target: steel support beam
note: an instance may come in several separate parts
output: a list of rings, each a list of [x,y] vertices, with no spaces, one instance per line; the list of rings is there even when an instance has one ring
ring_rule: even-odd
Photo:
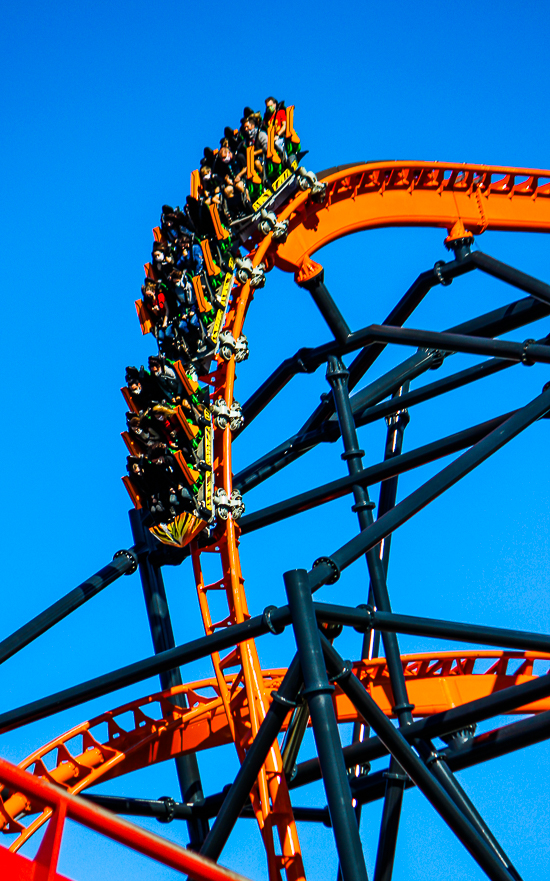
[[[191,641],[186,644],[134,663],[7,712],[0,714],[0,734],[23,725],[49,716],[125,687],[158,675],[165,670],[194,661],[277,629],[282,629],[290,623],[290,613],[287,605],[247,620],[203,637]]]
[[[546,305],[550,305],[550,285],[536,278],[499,261],[480,251],[471,253],[471,258],[475,267],[488,274],[525,292]]]
[[[429,771],[407,741],[400,730],[395,728],[341,658],[331,644],[320,634],[322,648],[331,674],[340,676],[339,685],[366,721],[377,734],[395,760],[404,770],[452,830],[485,873],[494,881],[509,881],[514,877],[507,866],[472,825],[438,781]]]
[[[462,450],[481,440],[513,414],[507,413],[500,416],[408,452],[365,468],[351,476],[343,477],[274,504],[258,511],[247,514],[238,521],[242,534],[247,533],[327,503],[350,493],[355,483],[365,486],[373,485]]]
[[[367,873],[356,819],[352,804],[351,795],[332,700],[333,686],[329,684],[306,570],[293,570],[284,574],[284,578],[304,683],[304,694],[307,700],[316,744],[322,771],[328,805],[339,859],[344,881],[367,881]]]
[[[324,283],[324,270],[322,268],[314,277],[308,280],[298,282],[299,286],[305,288],[310,294],[313,300],[334,336],[337,341],[341,344],[345,343],[351,332],[349,327],[339,310]]]
[[[132,509],[129,514],[134,541],[137,548],[142,548],[147,552],[140,554],[139,569],[155,655],[175,648],[175,641],[161,568],[152,563],[150,553],[156,549],[156,543],[143,521],[147,514],[142,510]],[[183,801],[188,804],[202,801],[204,796],[196,754],[190,753],[175,757],[176,771]],[[190,847],[194,850],[199,850],[208,832],[208,822],[197,818],[189,818],[188,825]],[[179,666],[160,672],[159,677],[162,691],[184,684]],[[187,708],[188,704],[184,694],[177,699],[179,704]]]
[[[314,606],[318,620],[353,627],[361,632],[374,630],[471,643],[477,645],[489,645],[523,651],[536,651],[550,653],[550,636],[545,634],[459,622],[405,615],[393,612],[389,613],[364,606],[356,608],[316,602]]]
[[[488,696],[414,722],[401,732],[408,742],[413,742],[416,738],[429,739],[450,735],[469,726],[486,720],[498,715],[509,713],[550,695],[550,675],[545,675],[526,683],[509,687]],[[372,737],[363,743],[353,744],[343,749],[345,763],[347,767],[380,758],[387,754],[387,749],[378,737]],[[320,779],[321,773],[318,759],[311,759],[298,765],[295,775],[289,785],[291,789],[305,785]],[[550,711],[546,715],[547,721],[550,717]]]
[[[306,422],[299,432],[237,474],[233,480],[243,493],[251,489],[289,464],[321,442],[337,440],[338,434],[330,427],[338,428],[333,422],[327,421],[334,411],[329,396]],[[499,308],[476,318],[451,328],[448,332],[455,334],[490,337],[502,335],[548,315],[550,311],[548,306],[529,297]],[[316,349],[301,349],[300,356],[303,367],[309,372],[328,360],[331,355],[342,356],[345,352],[353,350],[358,339],[369,332],[368,328],[350,335],[345,348],[336,343],[326,344]],[[370,385],[352,397],[352,407],[354,414],[378,402],[371,396]],[[427,354],[421,352],[411,358],[425,359]],[[395,389],[400,385],[399,376],[395,371]],[[385,343],[372,343],[383,351]],[[317,423],[322,408],[325,418]],[[414,360],[407,359],[411,366],[414,371]],[[511,360],[508,364],[513,365],[518,360]]]
[[[310,572],[309,578],[311,589],[316,590],[328,581],[334,578],[334,574],[345,568],[377,544],[416,513],[448,489],[547,412],[550,408],[550,389],[545,391],[526,406],[518,410],[500,426],[472,447],[422,486],[396,505],[393,509],[331,555],[330,562],[324,562]]]
[[[387,787],[381,823],[378,850],[373,881],[389,881],[392,875],[404,787],[406,778],[393,757],[387,779]],[[342,456],[346,462],[350,476],[361,472],[363,451],[359,448],[348,388],[349,374],[339,359],[331,358],[328,363],[327,378],[332,388],[337,417],[345,451]],[[399,647],[396,635],[384,632],[382,636],[394,702],[394,708],[400,727],[409,725],[412,721],[412,706],[409,701],[400,656]],[[391,613],[391,608],[384,567],[381,559],[379,545],[367,550],[366,558],[370,579],[370,586],[376,607]],[[358,483],[353,486],[355,504],[353,508],[357,513],[361,531],[368,529],[374,521],[368,490]]]
[[[56,624],[95,596],[106,587],[123,575],[135,572],[137,568],[138,560],[137,550],[133,547],[127,550],[118,551],[110,563],[16,631],[0,642],[0,664],[6,661]]]
[[[442,283],[449,284],[454,278],[472,270],[474,266],[466,259],[461,261],[451,261],[447,263],[439,263],[437,269],[432,269],[420,274],[386,318],[383,324],[394,326],[402,326],[433,287]],[[355,358],[349,366],[349,390],[353,389],[364,375],[373,365],[386,346],[382,343],[374,343],[366,346]],[[334,404],[331,394],[322,397],[322,402],[304,424],[300,430],[299,435],[315,429],[331,417],[334,412]]]

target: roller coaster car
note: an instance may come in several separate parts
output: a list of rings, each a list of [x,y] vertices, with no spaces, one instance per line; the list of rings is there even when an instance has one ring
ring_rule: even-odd
[[[209,372],[211,360],[217,348],[219,334],[223,324],[231,290],[235,263],[232,256],[223,262],[229,271],[223,272],[214,260],[209,242],[205,239],[201,243],[205,264],[205,271],[191,279],[194,298],[194,310],[197,317],[194,331],[182,332],[182,339],[176,332],[173,338],[165,339],[160,345],[167,357],[178,357],[178,348],[183,348],[190,360],[196,363],[201,374]],[[135,301],[137,314],[143,334],[154,332],[155,324],[145,302],[141,299]],[[171,323],[176,325],[184,317],[181,309],[179,315],[174,306],[174,298],[170,298],[172,304]]]
[[[208,391],[200,388],[197,382],[187,374],[181,362],[176,362],[173,367],[183,387],[182,403],[176,407],[158,404],[152,405],[152,413],[162,414],[178,427],[177,448],[171,447],[167,452],[177,466],[182,484],[188,489],[179,494],[193,501],[193,511],[178,511],[166,519],[166,507],[162,514],[151,501],[161,497],[166,487],[154,485],[150,486],[151,492],[144,491],[144,484],[131,473],[122,479],[136,508],[148,508],[156,523],[149,529],[162,543],[184,548],[213,518],[213,470],[212,419],[210,408],[204,403],[208,398]],[[146,466],[151,464],[147,459],[147,447],[128,431],[122,435],[131,456],[142,459]],[[132,411],[136,413],[137,409],[128,389],[124,387],[123,394]],[[149,466],[149,479],[151,479],[151,470]]]
[[[301,161],[308,151],[304,151],[291,156],[289,164],[274,181],[268,184],[252,205],[252,215],[233,221],[231,225],[231,231],[238,241],[243,245],[258,232],[263,235],[270,231],[266,226],[266,216],[270,214],[275,215],[282,205],[298,191],[298,170]]]

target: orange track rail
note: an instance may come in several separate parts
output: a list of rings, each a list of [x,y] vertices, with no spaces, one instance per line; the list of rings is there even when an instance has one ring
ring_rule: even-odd
[[[235,741],[235,732],[250,732],[246,690],[239,673],[222,676],[221,685],[217,678],[201,680],[131,702],[79,725],[32,753],[18,766],[63,787],[73,795],[93,785],[182,754],[211,748]],[[414,716],[423,718],[536,678],[533,668],[537,662],[539,676],[547,671],[550,654],[527,652],[467,651],[417,654],[403,657],[403,667]],[[18,833],[10,849],[15,852],[51,816],[51,808],[46,808],[26,827],[17,818],[35,810],[24,793],[14,793],[0,807],[0,830]],[[385,658],[354,663],[353,671],[386,715],[393,716],[393,699]],[[339,723],[360,721],[357,711],[338,686],[333,697]],[[261,689],[270,704],[272,691],[278,689],[285,674],[285,668],[261,671]],[[516,714],[537,713],[550,709],[550,697],[514,710]],[[189,708],[179,707],[168,699],[184,694]],[[133,728],[123,720],[131,715]],[[290,718],[290,713],[284,725],[285,731]]]
[[[299,283],[321,271],[310,256],[329,242],[357,231],[386,226],[464,227],[474,234],[495,230],[550,232],[550,171],[452,163],[396,162],[367,163],[341,167],[320,176],[328,185],[324,202],[314,203],[307,192],[301,192],[282,209],[277,219],[289,221],[289,235],[284,243],[274,243],[269,233],[249,255],[255,267],[260,263],[294,273]],[[170,693],[186,692],[191,710],[180,710],[167,701],[167,695],[155,695],[82,724],[36,752],[21,765],[75,793],[96,782],[178,754],[234,741],[241,761],[268,710],[271,690],[279,684],[284,671],[262,671],[255,643],[249,639],[224,656],[212,655],[215,679],[185,686]],[[409,697],[419,715],[428,715],[488,694],[497,689],[531,678],[535,655],[527,653],[464,652],[403,658]],[[249,617],[239,557],[239,525],[229,518],[214,545],[205,549],[193,543],[192,554],[198,597],[206,633],[244,621]],[[278,744],[276,740],[252,794],[252,802],[267,852],[270,881],[280,880],[283,869],[289,881],[299,881],[305,876]],[[24,795],[15,794],[0,809],[5,829],[19,834],[11,849],[16,850],[49,816],[47,808],[26,828],[16,819],[31,807]],[[360,663],[356,668],[365,685],[386,713],[391,713],[392,698],[384,659]],[[228,426],[223,432],[215,428],[215,484],[232,494],[231,431]],[[235,289],[224,327],[240,337],[253,293],[248,282]],[[235,361],[218,360],[217,370],[208,377],[214,399],[223,396],[230,407],[234,400]],[[222,565],[218,582],[206,584],[202,575],[201,554],[218,553]],[[213,620],[208,602],[210,591],[225,593],[228,611],[222,620]],[[334,698],[340,722],[356,720],[354,708],[341,693]],[[134,714],[135,726],[130,732],[117,723],[116,717],[129,709]],[[69,753],[65,743],[76,737],[82,737],[82,751],[77,757]],[[485,658],[495,659],[491,669],[477,674],[475,664]],[[90,729],[107,723],[108,738],[95,739]],[[162,710],[155,720],[143,711],[156,701]],[[511,657],[524,659],[519,670],[506,672]],[[53,770],[48,771],[42,758],[56,750]],[[521,710],[534,713],[547,708],[545,701]]]

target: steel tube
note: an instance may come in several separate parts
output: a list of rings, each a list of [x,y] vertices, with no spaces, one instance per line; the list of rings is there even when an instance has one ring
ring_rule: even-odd
[[[351,492],[356,483],[365,486],[373,485],[451,454],[459,452],[480,440],[509,417],[512,413],[506,413],[489,421],[479,424],[406,453],[365,468],[353,475],[340,478],[244,516],[238,521],[242,533],[247,533],[327,503]]]
[[[451,770],[456,771],[464,770],[483,762],[492,760],[518,750],[546,740],[550,737],[550,710],[536,716],[503,726],[477,736],[458,750],[446,749],[438,751]],[[377,772],[364,781],[351,781],[353,795],[362,805],[381,798],[384,793],[384,772]],[[415,786],[409,778],[406,789]]]
[[[338,435],[326,434],[326,429],[332,423],[326,421],[319,428],[318,422],[322,411],[327,421],[335,410],[327,405],[330,395],[314,412],[298,433],[261,458],[238,473],[234,479],[234,485],[239,487],[243,492],[254,487],[324,440],[336,440]],[[450,333],[468,334],[474,336],[496,336],[509,332],[548,315],[550,310],[547,305],[529,297],[506,305],[469,321],[460,324],[450,329]],[[368,328],[352,334],[344,347],[337,343],[329,343],[312,350],[307,350],[307,362],[310,369],[314,369],[333,355],[339,356],[367,344]],[[363,400],[371,400],[368,385],[364,392],[364,398],[360,397],[363,393],[358,393],[352,398],[354,410],[364,409]],[[386,343],[372,343],[372,347],[381,351],[385,348]],[[308,443],[302,446],[302,436],[308,433]],[[425,354],[420,353],[414,357],[423,358]],[[393,323],[399,326],[400,318]],[[349,370],[353,371],[354,361]],[[390,324],[388,316],[385,324]]]
[[[469,725],[484,721],[498,715],[509,713],[522,707],[548,697],[550,693],[550,675],[546,675],[529,682],[503,689],[488,696],[414,722],[401,731],[407,741],[412,741],[416,738],[429,739],[448,735]],[[363,743],[353,744],[343,749],[345,763],[347,767],[352,767],[363,762],[375,760],[385,755],[388,751],[378,737],[372,737]],[[321,778],[320,766],[317,759],[312,759],[298,765],[296,775],[288,786],[292,789],[312,782]],[[550,720],[550,710],[546,718]]]
[[[345,451],[343,455],[347,465],[350,476],[358,474],[362,469],[362,459],[363,451],[359,449],[356,431],[347,388],[348,373],[338,359],[330,358],[327,373],[327,378],[332,387],[337,415]],[[397,638],[394,633],[384,631],[383,638],[385,651],[393,694],[400,725],[408,725],[412,720]],[[391,608],[384,570],[377,547],[373,546],[366,551],[366,559],[376,607],[387,612],[391,612]],[[374,522],[368,491],[364,486],[355,483],[353,490],[356,510],[361,530],[368,530]]]
[[[490,275],[496,278],[530,294],[533,297],[547,305],[550,305],[550,286],[538,279],[499,261],[480,251],[472,252],[472,261],[477,268]]]
[[[132,573],[136,571],[138,560],[136,549],[132,548],[118,552],[110,563],[53,604],[26,624],[0,642],[0,664],[7,660],[93,597],[106,587],[123,575]]]
[[[151,561],[151,551],[155,550],[156,543],[148,529],[143,525],[144,514],[142,510],[132,509],[129,514],[134,541],[137,546],[147,548],[147,553],[140,555],[139,570],[155,654],[175,648],[175,641],[165,588],[161,569]],[[190,804],[202,801],[204,797],[197,757],[195,753],[176,756],[175,763],[182,798],[185,803]],[[188,821],[188,828],[190,839],[190,847],[194,850],[199,850],[208,832],[208,822],[192,816]],[[159,677],[162,691],[184,684],[179,666],[160,672]],[[178,702],[185,707],[189,707],[185,695],[179,695]]]
[[[404,615],[394,612],[388,613],[370,608],[360,607],[353,609],[348,607],[315,602],[314,606],[318,620],[351,626],[360,630],[372,629],[472,643],[478,645],[489,645],[526,651],[537,651],[550,653],[550,636],[529,631],[523,631],[466,623]]]
[[[308,281],[298,282],[299,286],[304,288],[308,291],[335,338],[340,344],[344,344],[351,333],[350,329],[335,303],[324,283],[324,270],[322,270]]]
[[[420,274],[386,318],[384,324],[395,326],[401,326],[410,316],[431,289],[440,284],[442,279],[449,282],[458,276],[474,269],[468,258],[462,261],[453,261],[440,265],[437,273],[434,268]],[[353,389],[364,375],[373,365],[386,346],[382,343],[373,343],[365,347],[350,364],[349,388]],[[331,396],[326,396],[300,430],[299,434],[307,432],[318,427],[334,413],[334,403]]]
[[[168,669],[191,662],[231,647],[249,639],[253,639],[274,629],[282,628],[290,623],[290,613],[287,605],[271,611],[269,625],[265,615],[256,616],[231,627],[191,641],[186,644],[126,666],[7,712],[0,714],[0,733],[5,732],[80,704],[97,697],[111,693],[119,689],[155,676]]]
[[[369,331],[374,341],[421,347],[433,347],[448,353],[462,352],[468,354],[495,356],[513,361],[520,362],[526,358],[531,362],[550,363],[550,346],[534,343],[528,345],[528,350],[524,343],[478,337],[472,337],[462,334],[431,331],[409,328],[393,327],[378,325],[370,325]]]
[[[518,410],[500,426],[402,501],[393,509],[331,555],[334,565],[323,563],[309,573],[311,590],[316,590],[334,575],[334,566],[341,570],[345,568],[369,550],[374,547],[386,536],[436,498],[547,412],[550,408],[550,390],[546,390],[525,407]]]
[[[304,682],[304,694],[308,702],[315,740],[322,770],[329,811],[344,881],[367,881],[367,873],[357,823],[352,805],[351,796],[332,700],[333,687],[328,680],[306,570],[294,570],[283,574]]]
[[[405,778],[393,757],[387,779],[386,794],[381,822],[374,881],[390,881],[392,872],[396,848]],[[332,357],[328,361],[327,377],[332,389],[337,417],[345,451],[342,457],[346,462],[350,476],[357,474],[362,470],[362,452],[359,448],[348,387],[349,374],[339,359]],[[412,723],[411,706],[408,698],[396,633],[382,633],[395,708],[401,727]],[[391,608],[383,563],[377,546],[369,549],[365,555],[370,578],[369,600],[371,593],[377,607],[390,612]],[[353,491],[360,530],[366,530],[374,521],[368,490],[363,485],[354,484]],[[397,373],[393,370],[382,379],[389,383],[385,389],[385,394],[395,387],[395,381],[400,373],[397,367]],[[422,359],[412,358],[412,375],[427,367]],[[376,381],[370,389],[375,398],[384,390]],[[405,369],[402,374],[408,376],[410,369]],[[357,733],[354,725],[354,739]],[[359,811],[356,819],[359,823]]]
[[[351,672],[339,680],[340,686],[366,721],[376,732],[388,750],[452,830],[489,878],[500,881],[509,881],[512,877],[502,861],[485,842],[440,784],[432,775],[414,751],[401,732],[392,725],[356,677]],[[335,676],[345,671],[344,663],[332,645],[320,634],[322,648],[330,670]]]
[[[511,362],[499,359],[489,359],[489,360],[413,390],[403,395],[399,405],[392,399],[361,410],[354,409],[355,420],[357,427],[370,424],[382,418],[392,416],[396,411],[397,406],[408,408],[416,404],[424,402],[482,379],[515,365]]]

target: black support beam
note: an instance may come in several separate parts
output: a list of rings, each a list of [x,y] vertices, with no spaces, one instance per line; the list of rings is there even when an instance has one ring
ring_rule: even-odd
[[[324,562],[310,572],[309,581],[312,590],[316,590],[334,577],[335,572],[341,571],[373,547],[407,520],[465,476],[547,412],[550,408],[550,389],[548,389],[523,408],[519,409],[507,420],[436,475],[402,501],[393,509],[331,555],[328,562]]]
[[[111,562],[12,634],[0,642],[0,664],[7,660],[92,598],[123,575],[135,573],[138,563],[138,556],[135,546],[129,549],[118,551]]]

